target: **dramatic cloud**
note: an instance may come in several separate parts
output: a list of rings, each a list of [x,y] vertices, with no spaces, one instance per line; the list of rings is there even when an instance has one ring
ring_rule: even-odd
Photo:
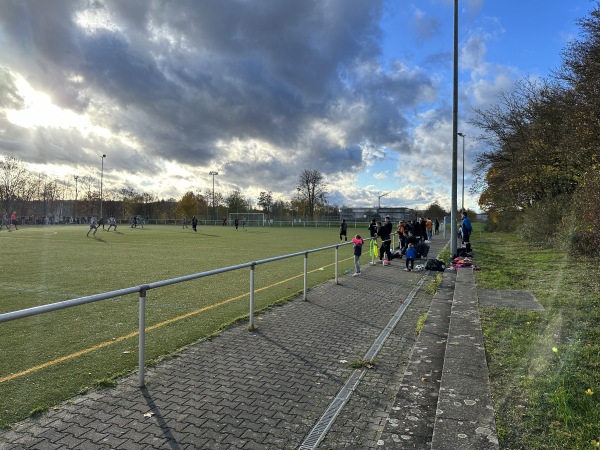
[[[365,204],[377,198],[375,182],[397,183],[388,199],[398,206],[420,206],[448,197],[448,160],[452,137],[448,98],[453,55],[444,38],[452,28],[444,17],[452,11],[452,1],[434,0],[404,7],[386,0],[226,0],[222,1],[170,0],[22,0],[0,2],[0,154],[10,154],[52,174],[97,176],[101,155],[105,153],[105,177],[112,189],[128,186],[165,198],[181,196],[186,190],[203,191],[210,181],[209,170],[219,170],[217,182],[220,190],[240,189],[252,197],[264,189],[288,197],[294,194],[298,175],[304,169],[319,169],[328,181],[330,201],[339,204]],[[461,65],[466,74],[461,98],[484,105],[516,76],[510,69],[487,61],[487,43],[501,36],[504,28],[492,18],[486,18],[487,26],[474,26],[461,45]],[[482,8],[483,0],[471,0],[465,8],[472,17]],[[388,41],[400,48],[414,41],[418,50],[391,52]],[[389,174],[383,180],[371,174]],[[402,182],[395,178],[402,171]]]

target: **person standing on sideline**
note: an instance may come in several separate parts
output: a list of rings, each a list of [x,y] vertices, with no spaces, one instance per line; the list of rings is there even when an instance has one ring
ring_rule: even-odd
[[[346,225],[345,219],[343,219],[340,228],[340,241],[346,241],[347,243],[347,223]]]
[[[433,229],[433,224],[432,220],[428,217],[426,220],[426,228],[427,240],[431,242]]]
[[[470,221],[467,216],[467,212],[463,210],[462,215],[462,239],[463,243],[467,250],[468,251],[470,251],[470,236],[473,230],[472,225]]]
[[[117,226],[116,219],[115,220],[114,216],[110,216],[108,220],[109,224],[107,231],[110,231],[111,227],[114,227],[115,232],[117,230]]]
[[[398,225],[397,231],[398,237],[398,243],[397,248],[399,249],[403,249],[404,247],[405,233],[405,229],[404,220],[401,220]]]
[[[416,249],[412,243],[409,243],[406,252],[406,266],[405,271],[410,271],[414,269],[414,262],[417,255],[417,253]]]
[[[236,231],[238,231],[239,221],[240,220],[236,217],[234,220],[234,224]]]
[[[197,228],[198,220],[194,214],[191,221],[192,225],[192,227],[194,232],[197,232]]]
[[[246,219],[245,215],[242,219],[242,227],[245,232],[246,229]]]
[[[187,225],[187,219],[185,215],[183,215],[181,220],[182,222],[182,229],[188,228]]]
[[[362,246],[364,242],[361,237],[358,233],[352,240],[354,244],[354,252],[355,273],[351,276],[359,276],[361,273],[360,261],[360,257],[362,252]]]
[[[369,233],[370,231],[370,236],[371,238],[375,238],[377,230],[376,218],[373,218],[368,228]]]
[[[436,217],[435,222],[435,226],[434,224],[435,230],[435,234],[438,235],[439,233],[439,228],[440,224],[438,219]]]
[[[92,216],[90,220],[90,228],[87,233],[86,237],[90,237],[89,236],[90,231],[94,230],[93,235],[95,236],[97,229],[97,222],[95,216]]]
[[[379,257],[382,261],[384,265],[389,265],[391,260],[391,251],[390,247],[391,243],[391,235],[393,227],[390,216],[385,216],[385,223],[378,227],[377,233],[377,237],[381,238],[382,242],[381,249],[380,247]]]

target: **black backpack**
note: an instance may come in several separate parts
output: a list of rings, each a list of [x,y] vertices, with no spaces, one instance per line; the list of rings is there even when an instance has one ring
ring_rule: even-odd
[[[445,264],[441,261],[437,259],[428,259],[425,266],[425,270],[434,271],[444,271],[446,268]]]

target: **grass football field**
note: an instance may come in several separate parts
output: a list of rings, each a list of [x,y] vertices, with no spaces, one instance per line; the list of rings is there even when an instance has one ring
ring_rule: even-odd
[[[197,232],[177,226],[152,225],[134,229],[121,224],[116,232],[99,229],[95,236],[86,237],[88,226],[81,225],[20,227],[17,231],[0,230],[0,314],[104,292],[138,286],[144,284],[339,243],[338,228],[284,227],[253,227],[246,230],[217,226],[199,227]],[[138,296],[134,294],[17,320],[0,324],[0,425],[7,425],[93,387],[110,384],[115,377],[136,370],[138,353]],[[147,291],[147,308],[146,361],[151,363],[199,339],[208,337],[227,325],[249,314],[249,268]],[[260,310],[294,296],[303,289],[303,257],[299,256],[257,266],[255,276],[255,309]],[[334,277],[335,250],[329,249],[308,256],[309,287]],[[339,249],[339,273],[352,268],[352,246],[347,244]],[[364,236],[367,230],[349,228],[349,236],[359,233]]]

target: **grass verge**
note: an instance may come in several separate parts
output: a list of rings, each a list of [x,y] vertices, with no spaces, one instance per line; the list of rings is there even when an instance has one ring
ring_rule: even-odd
[[[481,315],[501,449],[587,449],[600,446],[600,271],[597,262],[571,256],[551,250],[533,248],[512,235],[495,233],[479,236],[475,244],[476,260],[483,270],[476,272],[477,288],[510,290],[515,289],[530,291],[545,308],[544,312],[496,308],[482,308]]]

